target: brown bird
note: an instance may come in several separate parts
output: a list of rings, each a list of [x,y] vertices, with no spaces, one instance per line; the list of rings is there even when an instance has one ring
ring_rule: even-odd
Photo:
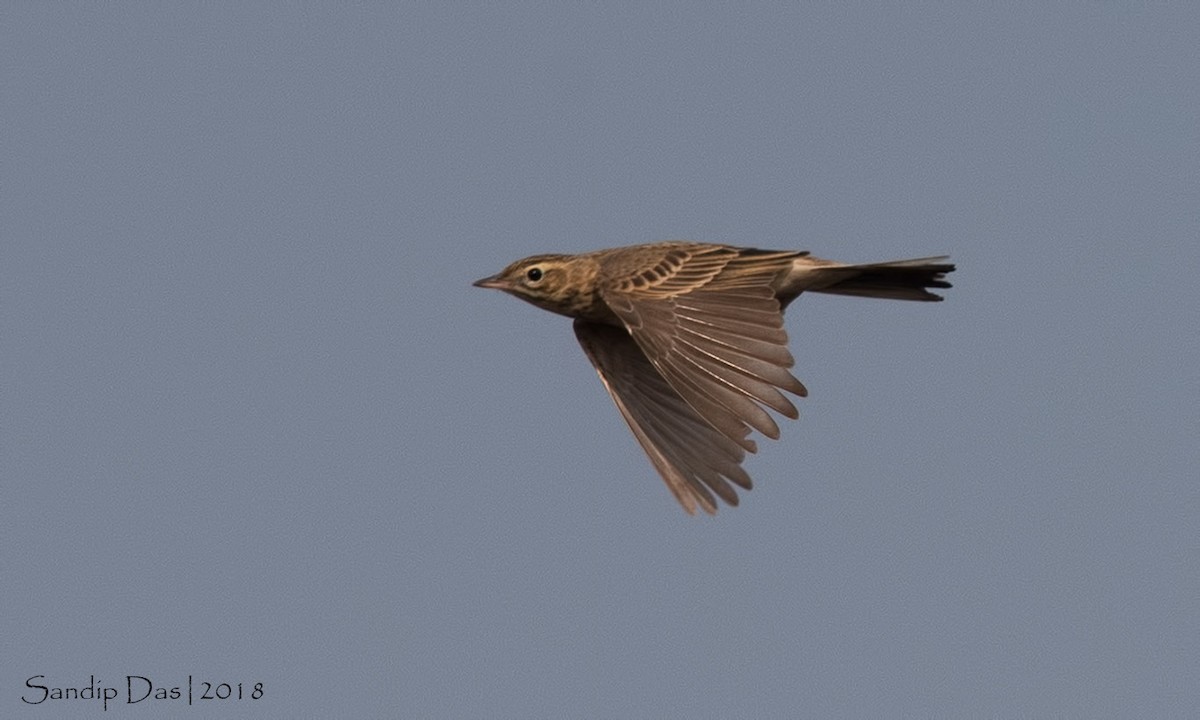
[[[783,309],[804,291],[906,300],[939,301],[943,298],[927,289],[952,287],[943,277],[956,268],[944,256],[866,264],[847,264],[815,258],[805,251],[774,251],[685,242],[665,242],[602,250],[578,255],[543,254],[516,261],[499,273],[475,282],[474,286],[501,290],[549,311],[573,318],[576,336],[639,443],[680,504],[691,515],[697,506],[711,514],[718,508],[714,496],[735,507],[739,500],[732,484],[748,490],[753,486],[740,462],[757,447],[748,436],[752,428],[775,440],[780,430],[764,406],[795,420],[799,412],[781,390],[803,397],[808,391],[788,370],[794,365],[782,319]]]

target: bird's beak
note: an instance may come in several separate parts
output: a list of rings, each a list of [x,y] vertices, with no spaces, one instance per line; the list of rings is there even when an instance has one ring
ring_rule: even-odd
[[[509,287],[509,283],[499,275],[494,275],[475,281],[472,285],[476,287],[503,290]]]

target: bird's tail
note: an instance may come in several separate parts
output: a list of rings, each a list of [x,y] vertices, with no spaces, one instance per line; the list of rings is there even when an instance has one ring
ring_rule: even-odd
[[[848,265],[836,264],[812,269],[821,276],[821,282],[814,283],[807,289],[813,292],[890,299],[928,301],[942,301],[942,296],[929,291],[929,288],[943,289],[952,287],[944,278],[947,273],[954,271],[955,266],[947,262],[948,256],[932,257],[874,263]]]

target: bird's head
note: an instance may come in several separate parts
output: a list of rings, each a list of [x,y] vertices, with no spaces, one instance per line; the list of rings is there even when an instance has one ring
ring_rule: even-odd
[[[473,286],[500,290],[522,299],[546,310],[572,317],[578,317],[588,311],[595,301],[594,295],[598,264],[589,256],[575,256],[552,254],[532,256],[512,263],[499,273],[474,282]]]

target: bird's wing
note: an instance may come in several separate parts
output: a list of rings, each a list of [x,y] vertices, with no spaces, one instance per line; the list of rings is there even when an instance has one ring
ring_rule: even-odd
[[[575,320],[574,327],[577,338],[628,425],[673,494],[687,512],[693,515],[697,506],[709,513],[716,513],[714,493],[730,505],[738,505],[738,496],[729,481],[745,489],[751,489],[751,479],[740,466],[745,454],[744,447],[754,452],[754,444],[745,437],[748,431],[743,425],[739,442],[731,440],[698,415],[659,374],[626,330],[614,326]]]
[[[799,417],[796,408],[779,390],[805,396],[806,388],[788,371],[794,362],[788,349],[781,308],[772,285],[802,253],[739,250],[722,246],[700,246],[699,251],[673,247],[656,266],[609,284],[601,290],[604,299],[659,374],[700,417],[726,437],[753,452],[753,444],[746,438],[748,425],[773,439],[779,437],[779,428],[763,405],[791,418]]]

